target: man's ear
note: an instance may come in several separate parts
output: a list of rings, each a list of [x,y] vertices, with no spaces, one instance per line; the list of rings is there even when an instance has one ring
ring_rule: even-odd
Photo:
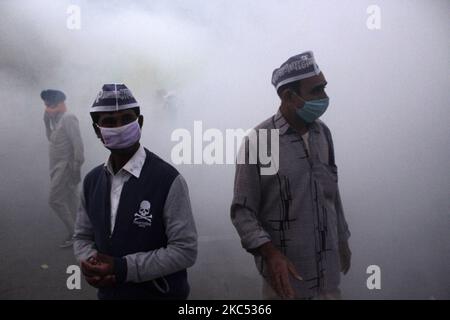
[[[143,115],[139,115],[138,119],[138,123],[139,123],[141,130],[143,126],[144,119]]]
[[[288,89],[284,89],[281,93],[280,97],[283,103],[288,103],[292,102],[293,97],[293,93],[292,90]]]
[[[97,139],[98,137],[101,141],[102,139],[102,138],[100,130],[94,122],[93,121],[92,125],[97,136]]]

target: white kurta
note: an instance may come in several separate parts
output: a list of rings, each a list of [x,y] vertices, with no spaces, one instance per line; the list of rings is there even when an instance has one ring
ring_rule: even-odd
[[[51,182],[50,183],[49,205],[61,220],[65,226],[70,235],[73,233],[74,224],[79,196],[77,190],[77,186],[80,181],[80,174],[81,166],[84,161],[83,151],[84,149],[77,118],[74,115],[67,113],[57,115],[53,118],[48,117],[47,128],[47,135],[49,142],[49,165]]]

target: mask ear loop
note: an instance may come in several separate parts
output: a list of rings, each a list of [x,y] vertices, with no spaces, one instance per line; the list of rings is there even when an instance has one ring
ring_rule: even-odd
[[[306,100],[305,100],[298,94],[293,90],[291,90],[294,94],[296,96],[302,100],[304,102],[306,102]]]

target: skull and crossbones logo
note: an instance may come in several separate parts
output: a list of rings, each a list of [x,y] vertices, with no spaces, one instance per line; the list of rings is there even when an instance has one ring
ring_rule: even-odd
[[[141,202],[140,207],[137,213],[134,214],[134,219],[133,223],[134,223],[141,227],[151,226],[152,220],[152,214],[150,214],[150,210],[151,206],[150,202],[146,200],[145,200]]]

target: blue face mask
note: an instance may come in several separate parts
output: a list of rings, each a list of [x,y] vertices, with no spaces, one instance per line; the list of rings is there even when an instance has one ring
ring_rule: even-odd
[[[313,123],[317,119],[324,114],[327,109],[329,105],[329,98],[306,101],[299,96],[295,93],[298,97],[304,101],[304,107],[296,109],[296,114],[303,120],[307,123]]]

